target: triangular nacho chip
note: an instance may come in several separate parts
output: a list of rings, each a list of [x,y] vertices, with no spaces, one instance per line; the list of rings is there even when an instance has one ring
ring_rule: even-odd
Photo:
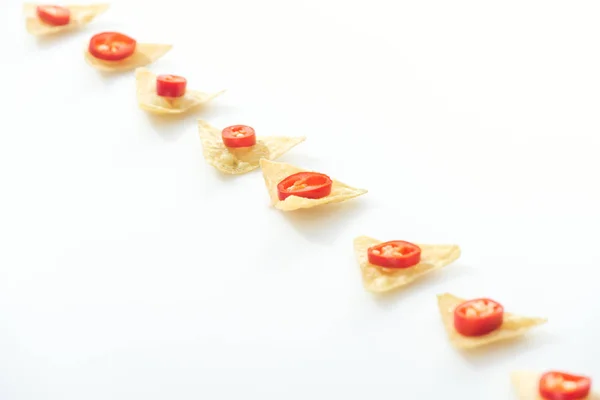
[[[173,45],[159,44],[137,43],[135,51],[131,56],[119,61],[109,61],[101,60],[91,55],[86,47],[84,54],[86,62],[93,67],[101,71],[110,72],[117,72],[126,71],[145,66],[159,59],[171,49]]]
[[[503,322],[502,326],[498,329],[486,335],[477,337],[469,337],[459,334],[454,327],[454,317],[453,315],[455,307],[466,301],[446,292],[445,294],[438,295],[438,305],[442,320],[450,340],[455,347],[463,349],[470,349],[509,339],[516,338],[523,335],[532,328],[547,322],[546,318],[524,317],[504,312]]]
[[[397,269],[383,268],[369,263],[367,252],[368,248],[383,242],[373,238],[362,236],[354,239],[354,248],[355,254],[360,266],[364,286],[367,291],[378,293],[387,292],[409,284],[426,274],[446,266],[458,259],[461,254],[460,246],[455,245],[427,245],[417,244],[421,249],[421,261],[416,265],[412,267],[403,269]]]
[[[185,95],[178,98],[170,99],[157,95],[156,90],[156,75],[144,67],[136,69],[136,90],[138,103],[140,108],[149,112],[156,114],[180,114],[200,105],[207,103],[224,92],[222,91],[211,94],[193,90],[186,90]]]
[[[71,13],[70,21],[67,25],[57,26],[52,26],[41,21],[37,15],[36,9],[39,4],[29,3],[25,3],[22,8],[26,18],[26,30],[31,34],[37,36],[43,36],[76,29],[91,22],[95,18],[106,11],[109,7],[109,4],[72,5],[63,6],[69,9]]]
[[[511,373],[511,381],[518,400],[543,400],[539,393],[539,381],[542,375],[542,373],[531,371],[516,371]],[[596,392],[592,392],[585,400],[600,400],[600,393]]]
[[[200,138],[203,146],[203,153],[204,157],[208,163],[223,173],[232,174],[243,174],[249,172],[258,168],[261,159],[276,159],[306,139],[303,137],[258,137],[254,146],[246,148],[228,148],[223,144],[221,136],[222,131],[210,125],[206,121],[198,120],[198,126]]]
[[[294,196],[289,196],[283,201],[279,200],[277,192],[277,184],[285,178],[295,173],[308,171],[285,163],[273,162],[263,158],[260,163],[263,172],[263,176],[271,201],[271,203],[274,207],[283,211],[291,211],[304,208],[310,208],[326,204],[342,202],[359,196],[367,193],[367,190],[355,188],[338,181],[332,179],[332,188],[331,192],[328,196],[318,199],[311,199]]]

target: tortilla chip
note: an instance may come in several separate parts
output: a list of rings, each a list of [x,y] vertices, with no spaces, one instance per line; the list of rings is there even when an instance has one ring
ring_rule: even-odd
[[[173,45],[159,44],[137,43],[135,52],[129,57],[125,59],[117,61],[109,61],[101,60],[91,55],[86,47],[84,54],[86,62],[93,67],[101,71],[108,72],[117,72],[126,71],[145,66],[159,59],[171,49]]]
[[[207,162],[221,172],[234,175],[247,173],[258,168],[261,159],[276,159],[306,139],[305,137],[257,137],[256,145],[246,148],[228,148],[223,144],[221,136],[222,131],[210,125],[206,121],[198,120],[199,135],[203,146],[203,155]]]
[[[225,91],[211,94],[193,90],[187,90],[184,96],[178,98],[170,99],[156,95],[156,75],[144,67],[136,70],[136,86],[137,98],[139,106],[142,109],[155,114],[180,114],[200,105],[207,103]]]
[[[37,36],[43,36],[76,29],[81,27],[91,22],[96,17],[108,10],[110,4],[71,5],[63,6],[71,11],[71,16],[69,24],[61,26],[54,26],[44,23],[38,18],[36,10],[38,4],[28,3],[24,3],[23,9],[26,19],[26,30],[31,34]]]
[[[276,208],[283,211],[291,211],[304,208],[310,208],[326,204],[342,202],[359,196],[367,193],[367,190],[354,188],[343,183],[332,179],[332,189],[330,195],[319,199],[309,199],[296,196],[289,196],[283,201],[278,200],[277,184],[285,178],[295,173],[308,171],[285,163],[273,162],[263,158],[260,163],[263,172],[263,176],[271,200],[271,204]]]
[[[477,337],[469,337],[461,335],[455,330],[453,313],[456,306],[466,301],[451,294],[446,293],[438,296],[438,305],[442,320],[448,334],[450,340],[455,347],[463,349],[471,349],[486,345],[500,341],[516,338],[523,335],[532,328],[547,322],[546,318],[524,317],[504,312],[503,324],[500,328],[486,335]]]
[[[381,241],[365,236],[361,236],[354,239],[354,248],[355,254],[360,266],[364,286],[367,291],[377,293],[387,292],[409,284],[426,274],[446,266],[450,264],[459,258],[461,254],[460,246],[455,245],[427,245],[417,244],[421,249],[421,261],[416,265],[412,267],[404,269],[397,269],[383,268],[370,263],[369,264],[367,252],[369,247],[382,243]]]
[[[542,373],[531,371],[516,371],[511,373],[511,381],[517,395],[518,400],[543,400],[538,391],[539,389],[539,381],[542,375]],[[597,392],[593,392],[584,400],[600,400],[600,394]]]

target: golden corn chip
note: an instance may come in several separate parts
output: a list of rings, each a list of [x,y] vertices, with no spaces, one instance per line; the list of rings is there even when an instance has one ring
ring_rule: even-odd
[[[91,22],[96,17],[103,13],[109,8],[109,4],[72,5],[63,6],[71,11],[69,24],[61,26],[52,26],[41,21],[37,15],[36,9],[39,4],[29,3],[25,3],[23,9],[26,19],[26,30],[31,34],[37,36],[43,36],[76,29]]]
[[[193,90],[186,90],[185,95],[181,97],[170,99],[157,95],[156,90],[156,75],[144,67],[136,69],[136,90],[138,103],[140,108],[149,112],[156,114],[180,114],[200,105],[207,103],[224,92],[222,91],[211,94]]]
[[[306,139],[303,137],[257,137],[255,146],[244,148],[228,148],[223,144],[221,136],[222,131],[210,125],[206,121],[198,120],[199,135],[203,146],[203,153],[204,157],[208,163],[220,171],[224,173],[237,175],[246,173],[258,168],[261,159],[276,159]]]
[[[504,312],[502,327],[486,335],[475,337],[469,337],[459,334],[454,327],[454,308],[465,301],[467,301],[451,294],[446,293],[438,296],[438,305],[442,320],[451,342],[455,347],[463,349],[470,349],[475,348],[504,340],[515,338],[523,335],[532,328],[547,322],[546,318],[524,317]]]
[[[86,46],[86,48],[84,53],[86,62],[93,67],[101,71],[108,72],[117,72],[126,71],[145,66],[155,61],[160,58],[172,48],[172,45],[160,44],[137,43],[135,51],[132,55],[122,60],[116,61],[109,61],[101,60],[90,54]]]
[[[511,373],[511,381],[514,389],[517,396],[518,400],[543,400],[539,393],[539,381],[542,375],[542,373],[531,371],[516,371]],[[600,393],[596,392],[591,392],[589,396],[584,400],[600,400]]]
[[[421,260],[418,264],[409,268],[397,269],[383,268],[373,264],[369,263],[367,249],[383,242],[366,236],[361,236],[354,239],[354,248],[355,254],[360,266],[364,286],[367,291],[378,293],[387,292],[409,284],[424,275],[446,266],[450,264],[459,258],[461,254],[460,246],[455,245],[427,245],[417,244],[421,249]]]
[[[289,164],[269,161],[268,159],[263,159],[259,161],[263,172],[263,176],[271,201],[271,203],[274,207],[283,211],[290,211],[305,208],[310,208],[326,204],[342,202],[359,196],[367,193],[367,190],[354,188],[343,183],[332,179],[332,188],[331,192],[328,196],[318,199],[310,199],[291,195],[281,202],[278,197],[277,188],[278,183],[285,178],[295,173],[308,171]]]

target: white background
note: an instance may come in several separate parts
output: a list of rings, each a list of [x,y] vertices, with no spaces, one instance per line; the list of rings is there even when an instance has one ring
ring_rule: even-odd
[[[82,31],[41,42],[26,34],[19,1],[9,0],[0,5],[1,63],[0,170],[0,400],[393,399],[512,399],[508,373],[514,369],[564,369],[600,378],[597,341],[600,334],[598,279],[600,105],[600,28],[597,1],[451,1],[245,0],[189,1],[114,0],[110,10]],[[260,171],[232,178],[222,176],[204,162],[194,120],[200,117],[219,127],[240,123],[254,126],[259,135],[306,135],[308,140],[280,159],[370,190],[367,195],[342,205],[286,214],[270,208]],[[91,34],[116,29],[145,42],[173,43],[173,50],[150,67],[154,72],[185,75],[189,87],[206,91],[229,90],[209,106],[183,119],[155,119],[137,108],[133,74],[102,75],[84,63],[82,52]],[[352,249],[352,238],[363,234],[386,240],[460,244],[463,254],[456,263],[403,291],[379,299],[364,291]],[[508,311],[549,318],[549,324],[532,331],[524,340],[464,355],[450,346],[439,318],[435,294],[447,291],[463,297],[488,296],[502,302]]]

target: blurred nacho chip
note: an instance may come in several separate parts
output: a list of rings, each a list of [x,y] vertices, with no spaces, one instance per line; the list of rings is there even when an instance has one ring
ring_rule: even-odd
[[[87,63],[98,70],[106,72],[119,72],[126,71],[145,66],[159,59],[171,49],[173,45],[159,44],[137,43],[135,51],[132,55],[122,60],[116,61],[107,61],[99,59],[90,54],[86,46],[84,55]]]
[[[539,394],[539,390],[540,380],[542,376],[542,373],[531,371],[515,371],[511,373],[511,381],[518,400],[543,400]],[[600,394],[596,390],[594,393],[592,386],[592,392],[584,400],[600,400]]]
[[[149,112],[156,114],[181,114],[191,109],[207,103],[223,93],[224,91],[211,94],[193,90],[186,90],[184,96],[175,98],[167,98],[158,95],[156,91],[156,75],[144,67],[136,69],[136,90],[137,100],[140,108]]]
[[[354,239],[354,248],[355,254],[360,266],[364,286],[367,291],[378,293],[388,292],[409,284],[427,274],[450,264],[459,258],[461,253],[460,247],[456,245],[429,245],[417,244],[421,249],[421,258],[418,264],[408,268],[401,268],[397,269],[385,268],[369,263],[367,251],[369,248],[382,242],[376,239],[365,236],[361,236]]]
[[[204,121],[200,120],[198,122],[199,135],[203,146],[203,154],[206,161],[218,170],[224,173],[237,175],[246,173],[256,169],[260,166],[260,159],[266,159],[271,160],[279,157],[291,149],[305,140],[305,137],[288,137],[282,136],[262,137],[258,137],[254,146],[242,148],[228,148],[223,143],[221,135],[221,130],[214,127]]]
[[[471,349],[483,346],[497,342],[516,338],[522,336],[531,329],[547,322],[546,318],[524,317],[504,312],[503,322],[501,327],[490,333],[482,336],[470,337],[464,336],[458,333],[454,327],[454,310],[457,306],[466,301],[451,294],[446,293],[437,296],[438,300],[438,306],[442,321],[452,344],[456,347],[462,349]]]
[[[312,199],[300,197],[292,195],[281,201],[279,200],[277,188],[278,183],[285,178],[295,173],[308,171],[288,164],[270,161],[267,159],[261,159],[260,164],[265,182],[271,201],[271,203],[274,207],[283,211],[290,211],[305,208],[310,208],[326,204],[343,202],[367,193],[367,190],[355,188],[333,179],[331,192],[328,196],[317,199]]]
[[[73,30],[81,27],[89,23],[98,16],[108,10],[110,4],[71,5],[63,6],[70,11],[70,19],[69,24],[57,26],[46,24],[38,17],[36,9],[41,4],[25,3],[22,8],[26,18],[26,29],[28,33],[37,36],[43,36]]]

